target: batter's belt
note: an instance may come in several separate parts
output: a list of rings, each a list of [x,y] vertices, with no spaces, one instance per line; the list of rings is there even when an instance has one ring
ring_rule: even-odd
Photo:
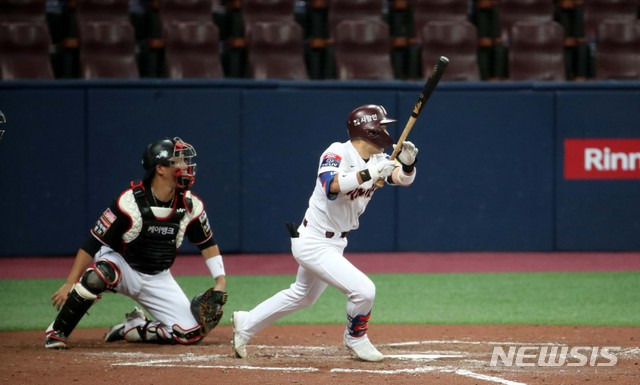
[[[333,238],[337,235],[335,232],[329,231],[325,231],[325,233],[324,233],[326,238]],[[339,234],[340,238],[345,238],[348,236],[349,232],[350,231],[344,231],[346,232],[342,232]],[[308,223],[308,222],[305,217],[305,219],[303,219],[303,226],[307,227]]]

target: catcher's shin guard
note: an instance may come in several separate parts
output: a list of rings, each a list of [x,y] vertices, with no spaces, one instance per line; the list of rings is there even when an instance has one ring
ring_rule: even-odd
[[[67,300],[56,317],[51,329],[64,334],[67,338],[75,328],[81,319],[98,297],[89,292],[80,285],[76,285],[69,295]]]
[[[84,315],[96,300],[100,298],[100,294],[106,290],[111,289],[119,282],[120,278],[119,269],[111,262],[102,260],[97,262],[95,265],[87,269],[81,278],[79,283],[75,284],[69,295],[67,300],[58,314],[52,326],[52,330],[63,333],[68,338]]]

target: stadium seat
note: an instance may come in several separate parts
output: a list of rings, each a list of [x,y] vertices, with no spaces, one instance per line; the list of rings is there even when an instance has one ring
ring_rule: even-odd
[[[373,20],[382,20],[384,3],[385,5],[385,0],[329,0],[328,17],[328,28],[330,36],[335,36],[335,31],[338,24],[344,20],[364,19]]]
[[[219,32],[214,23],[194,21],[174,21],[163,28],[165,44],[165,58],[166,76],[172,79],[195,78],[220,78],[224,77],[221,61],[220,52]]]
[[[49,51],[51,40],[46,24],[43,22],[31,22],[0,22],[0,78],[4,80],[27,79],[53,79],[54,76],[50,60]]]
[[[47,0],[0,0],[0,22],[46,22],[46,6]]]
[[[158,14],[161,24],[164,25],[174,21],[206,21],[213,22],[213,17],[212,13],[213,7],[213,0],[159,0],[158,5]]]
[[[516,21],[549,21],[553,20],[554,12],[554,0],[499,0],[498,7],[501,36],[505,44],[508,45],[509,39],[509,35],[511,28]]]
[[[248,59],[251,78],[256,79],[273,79],[308,80],[308,75],[304,59],[304,43],[302,27],[294,21],[272,21],[268,22],[258,22],[254,23],[248,36]]]
[[[82,0],[77,2],[76,9],[76,18],[78,23],[98,21],[123,21],[128,22],[130,21],[129,12],[129,0]]]
[[[139,78],[139,73],[136,60],[134,31],[130,23],[122,22],[88,22],[79,25],[79,55],[81,76],[86,79],[109,78]]]
[[[561,25],[554,21],[518,21],[512,26],[509,50],[509,80],[534,80],[557,81],[566,80],[566,75],[564,61],[564,32]]]
[[[422,68],[432,65],[421,61],[423,51],[422,46],[424,30],[427,24],[433,21],[468,21],[469,4],[467,0],[410,0],[409,3],[411,7],[410,29],[405,50],[407,56],[405,65],[408,78],[418,78],[429,75],[423,73]],[[397,43],[393,43],[396,48],[402,48]]]
[[[413,6],[413,20],[415,28],[415,36],[420,41],[423,36],[424,27],[431,21],[438,21],[449,20],[464,21],[468,20],[468,0],[412,0]]]
[[[257,22],[272,22],[276,21],[285,22],[295,21],[294,12],[295,0],[242,0],[242,15],[243,19],[245,36],[249,34],[252,25]]]
[[[390,55],[390,42],[389,29],[385,21],[373,19],[362,19],[358,20],[344,20],[336,26],[335,35],[335,59],[338,79],[343,80],[357,79],[368,80],[392,80],[394,76]]]
[[[596,38],[596,78],[601,80],[612,79],[623,80],[640,79],[640,24],[635,21],[631,21],[623,19],[608,19],[600,23]]]
[[[589,42],[595,41],[598,28],[601,22],[607,19],[616,19],[637,20],[638,0],[583,0],[584,35]]]
[[[476,27],[467,20],[445,20],[443,21],[431,21],[422,29],[422,73],[424,78],[428,77],[433,66],[440,56],[446,56],[451,61],[441,80],[469,81],[480,81],[480,72],[477,57],[477,34]]]

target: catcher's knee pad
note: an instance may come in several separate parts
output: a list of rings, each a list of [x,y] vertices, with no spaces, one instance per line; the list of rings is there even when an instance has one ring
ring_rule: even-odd
[[[173,332],[173,337],[175,341],[181,344],[185,345],[197,343],[203,339],[202,329],[200,325],[198,325],[191,329],[184,329],[175,323],[172,328]]]
[[[106,260],[100,260],[93,266],[87,269],[81,278],[80,283],[83,288],[94,296],[97,296],[106,290],[114,288],[120,281],[120,272],[117,266],[111,262]],[[82,292],[79,293],[84,296]]]

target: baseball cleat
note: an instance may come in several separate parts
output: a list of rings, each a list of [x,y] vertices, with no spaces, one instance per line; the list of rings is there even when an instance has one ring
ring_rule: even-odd
[[[105,342],[112,342],[122,340],[124,340],[124,331],[125,325],[126,324],[122,323],[112,327],[109,331],[105,334],[104,339]]]
[[[243,311],[237,311],[232,314],[231,320],[233,328],[232,340],[231,341],[233,350],[237,358],[244,358],[247,356],[246,345],[249,340],[243,337],[239,334],[239,325],[243,324],[248,316],[249,312]]]
[[[67,342],[67,337],[60,331],[51,330],[47,332],[45,343],[45,348],[50,349],[68,349]]]
[[[348,348],[355,353],[358,358],[363,361],[373,362],[377,362],[382,361],[384,357],[372,344],[366,335],[359,337],[352,337],[348,335],[344,335],[344,342],[347,347]]]
[[[112,342],[122,340],[124,340],[125,328],[127,322],[130,322],[136,319],[142,319],[146,321],[146,318],[143,311],[136,306],[130,313],[126,313],[124,322],[114,326],[105,334],[104,339],[105,342]]]
[[[146,320],[146,317],[141,309],[136,306],[133,310],[125,315],[125,322],[134,320],[138,318],[140,318]]]

